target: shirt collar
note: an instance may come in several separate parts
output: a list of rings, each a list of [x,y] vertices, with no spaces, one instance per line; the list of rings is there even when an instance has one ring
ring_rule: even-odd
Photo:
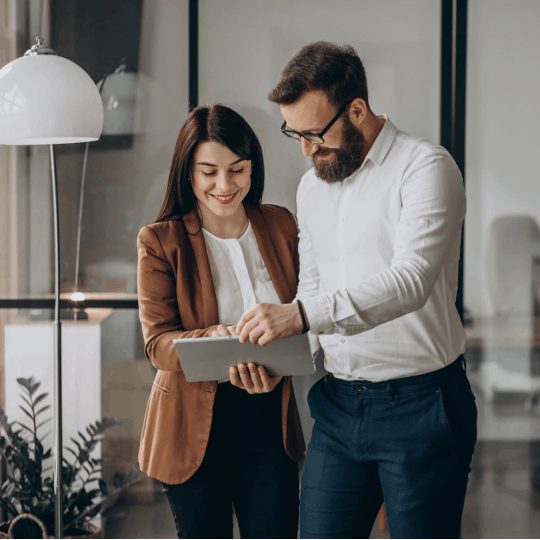
[[[379,118],[384,119],[385,123],[366,156],[363,166],[368,159],[378,166],[381,166],[395,138],[398,131],[396,127],[386,115],[379,115]]]

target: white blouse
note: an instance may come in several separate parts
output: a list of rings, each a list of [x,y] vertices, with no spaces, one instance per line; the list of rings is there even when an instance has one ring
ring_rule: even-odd
[[[282,304],[271,280],[262,257],[253,229],[250,222],[245,232],[240,239],[222,239],[212,234],[203,228],[203,232],[217,299],[220,324],[233,325],[238,323],[242,315],[260,303],[267,303]]]

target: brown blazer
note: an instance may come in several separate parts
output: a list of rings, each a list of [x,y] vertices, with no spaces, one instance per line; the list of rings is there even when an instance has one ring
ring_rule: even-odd
[[[144,337],[146,358],[158,369],[148,401],[142,432],[138,459],[141,470],[150,476],[168,484],[184,483],[196,472],[204,457],[212,421],[214,400],[218,381],[187,383],[173,344],[173,338],[201,337],[209,335],[218,323],[218,307],[208,258],[202,232],[192,236],[200,227],[195,210],[183,218],[153,224],[143,228],[138,235],[138,284],[139,314]],[[290,303],[296,295],[298,270],[298,240],[296,223],[291,213],[280,207],[265,205],[256,208],[246,205],[246,210],[269,274],[282,303]],[[305,448],[300,421],[290,377],[284,377],[282,395],[282,420],[284,448],[289,456],[298,462],[303,456]]]

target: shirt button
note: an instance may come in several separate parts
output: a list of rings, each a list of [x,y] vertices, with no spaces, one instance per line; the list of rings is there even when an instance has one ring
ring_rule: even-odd
[[[345,219],[342,215],[339,219],[340,222],[343,222]]]
[[[344,261],[344,257],[339,257],[339,262],[343,262]]]
[[[341,343],[345,343],[345,339],[343,338],[341,338],[340,341]]]

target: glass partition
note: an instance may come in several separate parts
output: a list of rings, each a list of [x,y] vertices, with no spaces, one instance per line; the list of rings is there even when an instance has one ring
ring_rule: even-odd
[[[56,146],[61,236],[61,299],[68,300],[75,291],[82,292],[91,307],[81,311],[62,310],[63,402],[64,457],[71,463],[75,457],[66,448],[77,450],[78,432],[88,438],[87,426],[108,417],[116,422],[105,430],[105,436],[92,455],[104,459],[102,478],[109,484],[109,495],[104,501],[104,519],[96,523],[103,528],[103,537],[155,537],[160,534],[174,535],[174,524],[159,483],[143,478],[120,491],[121,476],[137,468],[139,440],[145,409],[156,370],[145,358],[136,299],[137,236],[140,229],[155,220],[164,197],[173,150],[181,123],[188,111],[188,0],[142,1],[24,0],[20,2],[0,2],[0,37],[6,38],[2,18],[9,7],[12,27],[13,47],[2,56],[2,65],[24,53],[43,29],[46,44],[85,69],[101,89],[105,112],[104,134],[99,142],[91,143],[85,156],[85,144]],[[0,296],[1,404],[11,422],[29,420],[19,407],[24,405],[18,378],[40,381],[39,393],[48,393],[42,404],[53,404],[53,355],[52,302],[54,286],[51,185],[49,147],[1,147],[0,194],[0,246],[4,255],[0,264]],[[46,448],[52,445],[52,421],[39,430]],[[137,517],[122,520],[122,508],[129,508]],[[43,412],[43,419],[52,418],[53,408]],[[51,457],[45,465],[52,466]]]
[[[473,468],[471,487],[482,504],[478,507],[471,536],[482,538],[538,538],[540,534],[540,309],[540,213],[536,158],[538,142],[537,126],[540,121],[540,104],[532,91],[540,82],[538,70],[530,68],[535,64],[540,41],[537,29],[540,22],[540,3],[520,0],[510,3],[499,0],[469,0],[468,65],[467,81],[466,188],[468,203],[464,244],[464,304],[466,310],[469,373],[476,392],[479,409],[479,440]]]

